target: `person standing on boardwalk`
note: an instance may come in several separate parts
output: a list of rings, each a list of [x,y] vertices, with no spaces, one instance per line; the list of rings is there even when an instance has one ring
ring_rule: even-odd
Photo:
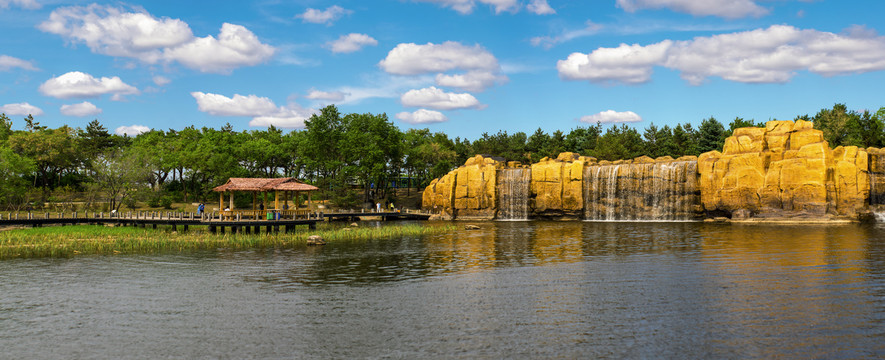
[[[205,205],[202,203],[200,203],[197,208],[198,214],[202,216],[203,212],[204,214]]]

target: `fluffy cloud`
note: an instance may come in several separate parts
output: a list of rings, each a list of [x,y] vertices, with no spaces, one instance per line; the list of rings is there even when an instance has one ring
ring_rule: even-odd
[[[45,95],[63,99],[72,98],[84,98],[97,97],[106,94],[112,94],[112,100],[118,100],[124,95],[139,94],[138,89],[125,83],[118,77],[106,77],[96,78],[89,74],[77,71],[74,71],[48,80],[39,87],[39,91]]]
[[[303,22],[331,25],[335,21],[345,15],[352,13],[352,11],[343,8],[337,5],[333,5],[325,10],[321,10],[309,8],[303,13],[295,16],[297,18],[301,18]]]
[[[285,128],[303,128],[305,120],[311,116],[315,111],[311,109],[305,109],[293,103],[286,106],[278,107],[269,98],[252,95],[244,96],[236,94],[231,98],[217,94],[196,92],[190,94],[196,99],[199,110],[216,116],[244,116],[253,117],[249,124],[253,126],[268,126],[272,125]]]
[[[9,8],[10,5],[16,5],[22,8],[29,9],[38,9],[42,6],[35,0],[0,0],[0,9],[4,9]]]
[[[31,62],[5,55],[0,55],[0,71],[6,71],[16,67],[22,69],[34,71],[39,70]]]
[[[7,104],[0,107],[0,113],[4,113],[8,115],[19,115],[24,116],[28,115],[39,116],[44,114],[43,110],[30,104],[26,102],[21,103]]]
[[[441,112],[423,109],[420,109],[414,112],[401,112],[396,114],[396,118],[404,122],[411,124],[423,124],[436,123],[448,121],[448,118],[443,114]]]
[[[277,112],[277,107],[273,101],[265,97],[260,97],[253,95],[244,96],[236,94],[231,98],[217,94],[198,92],[192,92],[191,95],[196,99],[199,111],[208,113],[217,116],[259,116]]]
[[[254,34],[243,26],[224,23],[217,39],[211,36],[197,38],[192,41],[177,47],[164,49],[164,59],[177,61],[185,66],[202,72],[221,73],[226,73],[237,67],[256,65],[265,61],[273,56],[275,50],[271,45],[262,44]]]
[[[141,9],[129,11],[120,8],[93,4],[85,7],[77,6],[58,8],[51,13],[49,19],[38,25],[42,31],[59,35],[74,43],[85,43],[93,52],[111,56],[133,58],[148,64],[177,61],[187,67],[204,72],[226,73],[237,67],[255,65],[268,59],[274,54],[275,48],[260,42],[252,32],[240,25],[223,24],[218,36],[195,37],[187,23],[177,19],[157,18]]]
[[[148,132],[151,130],[149,127],[141,125],[132,125],[130,126],[122,126],[115,129],[115,134],[122,136],[126,135],[131,137],[136,136],[142,133]]]
[[[557,68],[561,78],[571,80],[588,80],[592,82],[605,82],[612,81],[636,84],[649,81],[652,73],[652,67],[663,62],[672,43],[670,40],[649,46],[631,45],[622,44],[616,48],[600,48],[588,54],[576,53],[569,55],[567,59],[558,61]]]
[[[454,87],[469,91],[481,91],[497,83],[503,83],[507,81],[507,77],[500,74],[501,68],[495,56],[478,45],[467,46],[457,42],[449,41],[441,44],[430,43],[423,45],[419,45],[412,43],[403,43],[396,46],[379,64],[382,69],[391,74],[402,75],[412,75],[437,73],[437,85]],[[445,74],[451,71],[460,71],[465,73],[451,74]]]
[[[468,14],[472,12],[477,2],[483,4],[489,5],[494,8],[496,13],[499,13],[507,11],[512,12],[516,12],[520,6],[517,0],[413,0],[419,2],[423,2],[434,3],[444,7],[448,7],[462,14]]]
[[[456,42],[448,41],[441,44],[430,43],[423,45],[411,43],[401,43],[388,53],[387,57],[380,62],[379,66],[388,73],[402,75],[412,75],[439,72],[444,72],[457,69],[468,70],[478,70],[495,71],[499,69],[497,59],[490,53],[478,45],[472,46],[466,46]]]
[[[643,119],[637,114],[631,111],[621,112],[617,112],[612,110],[608,110],[592,115],[583,116],[579,119],[581,122],[593,124],[600,123],[616,123],[639,122]]]
[[[336,91],[328,92],[316,90],[311,90],[305,98],[313,100],[338,101],[343,101],[348,94],[340,91]]]
[[[484,107],[473,95],[466,93],[449,93],[432,86],[424,89],[411,90],[402,95],[400,100],[403,106],[410,107],[420,107],[438,110],[445,110],[466,109],[470,108],[477,109]]]
[[[497,84],[503,83],[507,81],[507,77],[489,72],[481,71],[473,71],[463,74],[455,74],[451,75],[443,74],[436,75],[436,84],[440,86],[452,87],[468,91],[480,92]]]
[[[349,53],[359,51],[365,46],[375,46],[378,44],[377,40],[365,34],[351,33],[347,35],[343,35],[338,39],[327,44],[333,53]]]
[[[687,41],[667,41],[645,46],[623,44],[617,48],[600,48],[588,54],[575,53],[557,63],[557,67],[561,78],[568,80],[588,80],[592,82],[609,82],[640,83],[649,81],[654,66],[661,66],[679,71],[682,78],[694,85],[699,85],[708,77],[716,76],[727,80],[746,83],[780,83],[787,82],[800,71],[807,71],[825,76],[829,76],[885,70],[885,37],[879,36],[865,29],[853,28],[843,34],[798,29],[791,26],[776,25],[765,29],[695,38]]]
[[[60,109],[61,113],[68,116],[73,116],[80,117],[96,115],[102,113],[102,110],[93,104],[89,102],[84,102],[76,104],[66,105],[62,105]]]
[[[547,0],[533,0],[526,6],[529,11],[538,15],[547,15],[554,14],[557,12],[548,4]]]
[[[666,8],[678,12],[686,13],[697,16],[716,16],[726,18],[740,18],[750,16],[758,17],[767,14],[768,10],[760,6],[753,0],[617,0],[617,5],[628,12],[633,12],[644,9],[657,9]]]
[[[272,125],[276,127],[285,128],[305,128],[305,122],[315,111],[311,109],[305,109],[295,104],[290,104],[290,105],[282,107],[275,113],[263,116],[258,116],[252,119],[249,123],[250,126],[255,127],[268,127]]]

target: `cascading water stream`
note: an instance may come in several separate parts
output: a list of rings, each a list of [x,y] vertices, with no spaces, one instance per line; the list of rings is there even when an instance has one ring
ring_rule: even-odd
[[[585,219],[606,221],[625,220],[688,220],[694,218],[693,205],[699,202],[699,195],[697,191],[697,161],[679,161],[659,163],[611,165],[592,166],[584,169],[584,181]]]
[[[502,169],[498,176],[499,180],[498,187],[498,213],[497,218],[500,220],[528,220],[529,214],[529,195],[531,179],[531,173],[530,169],[521,169]]]
[[[874,214],[877,222],[885,223],[885,155],[880,155],[878,154],[871,157],[870,180],[870,193],[869,197],[870,201],[870,207],[874,210]]]

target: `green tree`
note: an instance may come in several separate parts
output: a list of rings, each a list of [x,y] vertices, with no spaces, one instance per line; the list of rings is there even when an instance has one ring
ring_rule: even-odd
[[[124,151],[115,149],[99,155],[93,159],[91,166],[95,172],[93,179],[103,193],[111,209],[118,210],[122,204],[135,196],[140,190],[149,188],[149,182],[152,175],[150,170],[146,165],[146,158],[135,151]]]
[[[11,149],[4,146],[0,146],[0,205],[4,205],[8,209],[19,210],[26,202],[29,185],[26,179],[36,168],[34,162],[30,159],[16,153]]]
[[[597,145],[598,139],[601,133],[601,125],[597,124],[596,126],[591,126],[584,128],[578,127],[569,132],[565,138],[565,147],[566,151],[578,153],[585,155],[592,153]]]
[[[676,153],[682,155],[698,155],[696,140],[698,136],[691,124],[688,123],[675,126],[672,130],[673,135],[672,139],[675,146]]]
[[[5,113],[0,113],[0,145],[2,145],[9,137],[13,132],[12,129],[12,123],[11,119],[7,117]]]
[[[538,162],[542,158],[549,155],[546,154],[546,150],[550,148],[550,136],[545,133],[540,127],[528,138],[526,145],[526,151],[529,155],[530,162]]]
[[[630,127],[625,124],[620,124],[622,126],[612,125],[599,140],[595,153],[591,155],[603,160],[608,160],[631,159],[645,154],[645,144],[641,136],[636,129]]]
[[[723,125],[712,116],[709,118],[703,120],[699,128],[698,133],[697,147],[696,152],[700,154],[710,151],[721,151],[723,147],[726,133]]]
[[[835,104],[832,109],[821,109],[812,119],[815,128],[822,131],[824,139],[828,142],[831,147],[835,147],[843,145],[847,142],[849,135],[848,131],[852,124],[850,124],[852,115],[848,110],[846,104]]]
[[[63,174],[74,172],[79,161],[79,152],[76,145],[77,141],[75,131],[66,125],[56,129],[40,129],[41,127],[35,126],[32,131],[14,133],[8,140],[9,147],[18,154],[34,160],[36,167],[36,175],[34,181],[35,187],[38,182],[42,186],[45,197],[49,188],[60,185],[61,179]]]

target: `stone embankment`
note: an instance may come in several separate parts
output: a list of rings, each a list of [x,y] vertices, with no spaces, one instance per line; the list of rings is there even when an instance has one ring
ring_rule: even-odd
[[[848,146],[831,149],[820,131],[812,128],[812,122],[798,121],[769,121],[764,128],[739,128],[726,140],[722,152],[712,150],[697,157],[689,156],[674,159],[667,157],[653,159],[645,156],[630,160],[604,161],[572,153],[562,153],[556,159],[546,158],[532,165],[498,161],[478,155],[441,178],[433,180],[423,193],[423,206],[443,219],[481,220],[515,216],[547,219],[631,220],[687,220],[718,217],[742,219],[857,219],[867,217],[880,206],[885,208],[885,150]],[[530,179],[524,179],[524,172],[512,173],[509,169],[530,169]]]

